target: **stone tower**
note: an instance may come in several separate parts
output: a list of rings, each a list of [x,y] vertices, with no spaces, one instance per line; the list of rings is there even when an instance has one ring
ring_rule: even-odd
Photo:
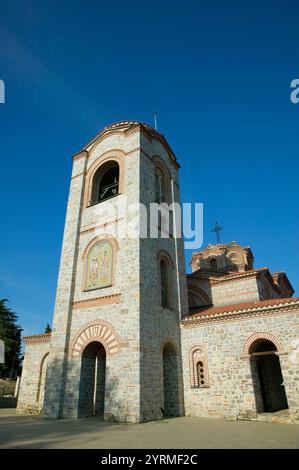
[[[52,334],[50,339],[43,408],[43,414],[52,418],[65,417],[75,418],[97,414],[107,419],[136,422],[160,418],[164,415],[184,415],[181,358],[180,319],[188,311],[183,241],[175,236],[150,238],[148,229],[141,236],[119,236],[120,225],[134,225],[141,212],[136,209],[141,202],[147,209],[152,202],[179,203],[178,163],[165,138],[149,126],[133,121],[124,121],[106,127],[73,158],[73,169],[66,218]],[[125,197],[129,210],[119,210],[119,202]],[[175,215],[171,215],[172,228],[177,223]],[[161,217],[158,223],[158,234],[161,232]]]

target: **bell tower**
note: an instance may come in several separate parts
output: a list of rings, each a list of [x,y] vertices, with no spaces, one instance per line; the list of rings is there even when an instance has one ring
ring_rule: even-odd
[[[152,237],[148,226],[139,236],[133,236],[128,227],[135,227],[142,214],[150,214],[151,203],[179,204],[178,162],[164,137],[149,126],[135,121],[123,121],[106,127],[73,158],[73,167],[66,218],[46,379],[43,415],[54,418],[63,417],[75,418],[96,415],[119,421],[136,422],[183,414],[183,393],[181,361],[180,318],[188,311],[183,240],[175,237],[175,225],[179,223],[174,212],[170,214],[170,237],[162,236],[162,214],[157,221],[158,237]]]

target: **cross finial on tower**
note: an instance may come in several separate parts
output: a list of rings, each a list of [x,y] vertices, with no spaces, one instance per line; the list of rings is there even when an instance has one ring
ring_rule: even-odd
[[[223,227],[220,226],[216,220],[215,225],[215,226],[211,231],[216,233],[216,237],[218,245],[220,242],[220,231],[223,230]]]

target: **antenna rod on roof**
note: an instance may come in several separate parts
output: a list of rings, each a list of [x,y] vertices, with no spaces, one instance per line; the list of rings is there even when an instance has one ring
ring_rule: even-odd
[[[156,131],[158,130],[157,127],[157,113],[155,110],[153,114],[154,116],[154,127]]]

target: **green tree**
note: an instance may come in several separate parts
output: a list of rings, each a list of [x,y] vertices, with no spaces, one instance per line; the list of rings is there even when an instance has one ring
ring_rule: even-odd
[[[16,375],[20,372],[21,362],[21,347],[22,343],[21,336],[22,328],[17,323],[18,317],[6,304],[8,299],[0,299],[0,339],[4,340],[5,348],[5,364],[0,364],[0,377],[11,377]]]
[[[45,328],[44,333],[51,333],[52,331],[52,329],[49,323],[47,323]]]

